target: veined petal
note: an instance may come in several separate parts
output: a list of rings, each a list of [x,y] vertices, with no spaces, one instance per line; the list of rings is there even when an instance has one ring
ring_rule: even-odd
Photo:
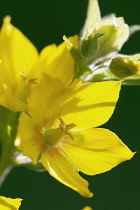
[[[21,204],[22,199],[18,198],[14,199],[3,197],[5,196],[0,196],[0,209],[3,210],[18,210]]]
[[[26,111],[27,109],[27,104],[22,102],[23,101],[18,100],[12,93],[8,86],[7,86],[3,84],[4,85],[0,85],[0,105],[5,107],[6,108],[11,110],[15,112]]]
[[[95,128],[93,129],[87,129],[79,131],[73,131],[74,140],[69,139],[68,141],[64,142],[62,146],[58,148],[76,167],[77,168],[84,173],[89,175],[93,175],[105,172],[111,169],[119,164],[124,161],[128,160],[132,158],[134,154],[129,149],[115,134],[110,131],[105,129]]]
[[[50,126],[53,122],[55,118],[57,118],[61,108],[64,100],[67,95],[67,92],[68,90],[60,79],[53,78],[45,74],[42,74],[42,77],[39,83],[40,84],[38,84],[32,88],[31,93],[28,99],[28,105],[29,109],[28,111],[32,118],[35,123],[42,123],[47,120],[48,121],[47,125]]]
[[[17,137],[15,143],[16,146],[21,148],[24,155],[30,157],[32,160],[34,164],[36,164],[38,159],[38,157],[42,150],[42,144],[43,144],[39,131],[39,126],[38,129],[34,127],[34,126],[31,119],[27,114],[23,113],[21,116],[18,130]]]
[[[12,92],[17,90],[16,89],[16,83],[21,77],[20,73],[22,73],[26,75],[29,70],[36,61],[38,57],[38,53],[36,49],[33,45],[17,28],[12,25],[11,26],[10,19],[11,19],[8,15],[4,20],[0,35],[0,72],[1,76],[0,79],[0,83],[5,83],[10,86],[11,89],[12,87]]]
[[[55,147],[51,147],[42,153],[42,163],[49,173],[56,179],[65,185],[71,188],[81,194],[82,196],[87,197],[91,197],[94,195],[89,191],[88,186],[88,182],[81,177],[76,171],[74,167],[69,161],[66,157],[64,157]]]
[[[52,77],[53,77],[57,78],[61,80],[68,86],[72,81],[74,77],[74,61],[71,56],[69,51],[66,46],[66,43],[64,42],[57,47],[56,45],[52,45],[48,46],[42,50],[40,57],[40,59],[36,65],[36,73],[38,74],[42,72],[46,73]],[[74,44],[77,49],[78,47],[78,36],[74,36],[69,38],[69,40]],[[34,69],[33,68],[30,74],[30,75],[34,73]]]
[[[71,94],[68,99],[64,103],[63,107],[60,113],[60,117],[64,120],[66,124],[73,123],[77,125],[75,128],[90,128],[99,126],[103,124],[108,121],[112,114],[116,105],[116,103],[118,99],[120,88],[120,82],[95,82],[97,83],[93,83],[82,85],[76,88],[71,90]]]

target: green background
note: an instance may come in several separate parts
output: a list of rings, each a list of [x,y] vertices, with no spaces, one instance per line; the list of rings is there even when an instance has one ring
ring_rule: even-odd
[[[50,176],[47,172],[37,173],[28,169],[21,167],[13,169],[6,179],[0,190],[0,194],[5,196],[14,198],[19,197],[23,199],[21,210],[79,210],[86,205],[90,205],[96,210],[140,210],[140,125],[140,87],[136,86],[134,87],[126,86],[122,88],[120,96],[115,112],[109,122],[102,126],[108,128],[113,131],[130,147],[132,151],[137,151],[137,153],[133,159],[122,164],[110,171],[103,174],[92,176],[81,175],[90,182],[90,189],[95,195],[93,198],[89,199],[84,198],[75,192],[61,184]],[[48,44],[56,43],[58,44],[62,42],[62,35],[70,36],[79,32],[84,22],[86,15],[87,0],[51,0],[53,1],[43,0],[36,1],[28,0],[12,0],[6,1],[0,1],[0,19],[1,23],[4,16],[7,15],[12,15],[12,23],[20,29],[35,45],[39,51]],[[119,16],[123,16],[129,25],[136,24],[140,24],[140,2],[137,0],[130,1],[126,0],[99,0],[100,7],[103,15],[114,12]],[[140,32],[137,32],[124,46],[121,52],[123,53],[130,54],[140,52]]]

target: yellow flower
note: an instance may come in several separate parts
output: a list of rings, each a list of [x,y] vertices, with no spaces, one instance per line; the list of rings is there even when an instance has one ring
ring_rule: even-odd
[[[3,197],[5,196],[0,196],[0,209],[3,210],[18,210],[21,204],[22,199],[18,198],[14,199]]]
[[[86,197],[92,197],[93,195],[88,188],[88,182],[81,177],[78,172],[79,170],[84,173],[89,175],[93,175],[105,172],[109,170],[125,160],[132,158],[133,154],[128,148],[115,134],[108,130],[100,128],[94,128],[108,121],[114,110],[119,93],[120,87],[120,82],[103,82],[86,84],[82,85],[79,81],[76,81],[68,88],[61,80],[52,78],[49,76],[44,74],[40,83],[33,88],[29,98],[28,99],[28,114],[23,113],[20,120],[17,140],[16,145],[18,144],[22,150],[24,155],[29,156],[35,165],[41,158],[42,164],[50,174],[59,181],[69,187]]]
[[[11,18],[8,16],[4,18],[4,22],[1,30],[0,37],[0,98],[0,105],[12,110],[13,111],[24,111],[27,109],[26,100],[29,90],[29,86],[34,84],[38,82],[38,79],[40,72],[46,72],[53,77],[56,77],[60,79],[65,83],[69,84],[73,80],[74,72],[74,62],[70,55],[69,51],[68,51],[65,43],[60,44],[58,47],[55,44],[45,47],[39,55],[34,45],[15,27],[10,23]],[[78,42],[78,37],[73,35],[70,39],[77,48]]]

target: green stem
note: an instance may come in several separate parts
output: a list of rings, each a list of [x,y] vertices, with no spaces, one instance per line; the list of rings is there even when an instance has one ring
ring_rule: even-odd
[[[2,162],[0,162],[0,187],[4,181],[6,177],[12,169],[14,167],[4,164],[6,165],[2,165]]]
[[[5,178],[12,168],[13,166],[13,161],[14,155],[17,150],[17,149],[14,145],[14,141],[16,137],[18,122],[19,117],[19,113],[16,113],[2,107],[1,109],[0,107],[0,134],[1,132],[0,141],[1,146],[0,159],[0,185],[2,184],[5,179]]]

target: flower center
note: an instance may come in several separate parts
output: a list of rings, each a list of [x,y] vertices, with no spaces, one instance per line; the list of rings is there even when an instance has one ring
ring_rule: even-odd
[[[65,124],[65,123],[62,118],[59,118],[60,122],[59,126],[60,127],[56,128],[43,129],[42,133],[43,135],[43,139],[46,144],[51,145],[55,145],[63,139],[65,139],[68,135],[73,141],[74,139],[74,137],[71,131],[70,130],[77,125],[73,123],[66,125]]]

